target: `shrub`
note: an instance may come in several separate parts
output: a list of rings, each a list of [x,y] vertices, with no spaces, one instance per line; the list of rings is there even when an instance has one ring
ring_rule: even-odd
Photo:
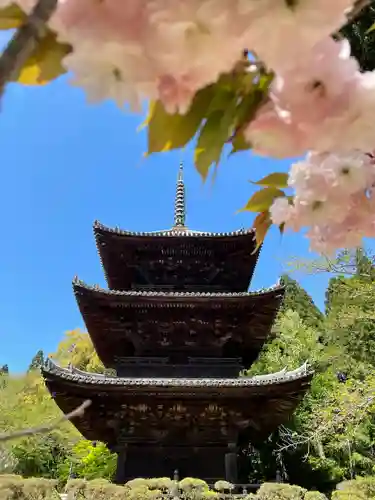
[[[323,494],[319,492],[315,491],[309,491],[305,493],[304,500],[327,500],[327,497]]]
[[[0,474],[10,474],[14,472],[17,465],[17,460],[15,456],[8,450],[4,448],[0,448]]]
[[[125,498],[125,488],[111,483],[102,479],[98,479],[100,480],[87,481],[84,496],[84,500],[112,500],[121,499]]]
[[[21,498],[23,497],[23,490],[24,480],[21,476],[4,474],[0,476],[0,488],[1,500],[11,500]]]
[[[170,491],[175,485],[175,481],[174,481],[168,477],[160,477],[162,478],[157,478],[147,479],[147,484],[150,490],[156,490],[154,489],[161,490],[161,491],[166,492]]]
[[[29,478],[24,480],[23,485],[23,494],[25,499],[30,500],[48,500],[59,499],[59,497],[56,489],[57,481],[41,478]]]
[[[197,489],[201,491],[209,490],[208,484],[203,480],[194,478],[186,477],[179,482],[179,488],[185,492],[189,492],[193,490],[197,490]]]
[[[332,500],[371,500],[375,499],[375,477],[359,477],[353,480],[345,481],[337,485],[337,489],[332,495]]]
[[[228,490],[230,491],[234,489],[234,485],[231,483],[227,481],[223,480],[218,480],[220,481],[216,481],[216,482],[214,485],[215,490],[219,491],[223,491]]]
[[[40,478],[33,478],[25,479],[20,476],[12,475],[2,475],[0,478],[0,500],[58,500],[59,498],[56,488],[56,481]]]
[[[104,479],[98,479],[89,481],[84,479],[75,479],[68,481],[64,490],[67,496],[67,500],[169,500],[171,491],[173,497],[173,487],[178,487],[180,491],[179,497],[183,500],[218,500],[222,499],[239,500],[327,500],[325,496],[318,492],[308,492],[303,488],[286,484],[268,483],[263,484],[256,495],[250,494],[245,497],[236,494],[226,495],[223,491],[232,489],[232,484],[219,480],[215,486],[220,492],[211,490],[205,481],[193,478],[185,478],[178,483],[168,478],[154,478],[148,479],[138,478],[128,482],[123,486],[115,485]],[[25,478],[15,475],[0,475],[0,500],[60,500],[57,487],[57,481],[43,478]],[[359,481],[347,482],[340,485],[342,489],[335,492],[332,500],[366,500],[375,499],[372,495],[374,480],[370,478]],[[359,489],[353,493],[354,485],[359,485]]]
[[[298,486],[294,486],[286,484],[272,483],[263,483],[257,492],[256,499],[259,500],[304,500],[306,490]]]
[[[370,498],[366,497],[364,493],[352,491],[350,489],[346,490],[341,490],[333,492],[331,499],[334,500],[370,500]]]

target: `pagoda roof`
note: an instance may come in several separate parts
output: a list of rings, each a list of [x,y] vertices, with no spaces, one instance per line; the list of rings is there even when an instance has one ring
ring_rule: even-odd
[[[145,232],[123,230],[118,227],[109,227],[96,220],[93,225],[95,236],[102,234],[112,235],[125,238],[130,238],[134,239],[141,238],[161,238],[165,237],[172,238],[196,238],[198,237],[202,239],[209,238],[217,238],[215,239],[225,238],[225,239],[244,236],[249,237],[253,240],[255,240],[255,231],[252,227],[247,229],[243,228],[234,231],[224,232],[207,232],[189,229],[185,227],[175,227],[168,229],[156,231],[143,231]]]
[[[238,291],[246,290],[252,277],[260,251],[255,240],[255,233],[253,229],[222,233],[214,233],[195,231],[179,226],[167,230],[151,232],[131,232],[105,226],[98,222],[94,222],[95,240],[101,263],[109,288],[121,290],[131,289],[135,287],[187,289],[200,288],[218,290],[224,289]]]
[[[283,298],[285,289],[280,284],[266,290],[252,292],[222,293],[191,292],[115,291],[103,289],[97,286],[89,286],[77,279],[72,283],[78,305],[98,355],[106,367],[116,367],[116,358],[132,356],[169,356],[169,353],[179,351],[187,356],[224,356],[225,344],[231,339],[237,343],[245,367],[249,367],[256,358],[270,334],[273,322]]]
[[[146,424],[148,419],[152,420],[156,409],[152,410],[155,404],[159,410],[163,405],[176,408],[176,402],[188,408],[189,418],[195,408],[216,405],[224,405],[228,420],[237,415],[238,426],[249,426],[254,431],[254,439],[267,437],[279,424],[285,423],[308,388],[313,374],[307,363],[293,371],[283,370],[273,374],[249,377],[227,378],[124,378],[84,372],[73,368],[62,368],[49,359],[41,370],[47,385],[56,402],[64,413],[68,413],[87,400],[93,402],[83,416],[73,421],[77,428],[87,439],[104,441],[111,446],[116,444],[115,426],[112,420],[118,418],[124,424],[125,417],[120,415],[127,408],[131,408],[134,414],[136,405],[144,408],[149,407],[148,411],[142,410],[143,426],[143,435],[131,435],[132,439],[148,438],[144,434],[151,425]],[[200,426],[217,426],[219,422],[208,421],[202,415],[199,420]],[[157,425],[164,425],[159,418]]]
[[[174,302],[179,301],[187,302],[203,301],[210,302],[214,299],[218,299],[224,302],[228,302],[228,299],[234,299],[243,302],[252,301],[257,298],[262,299],[277,297],[283,297],[285,290],[285,286],[279,283],[267,288],[258,289],[254,291],[240,292],[170,292],[147,290],[111,290],[105,289],[97,285],[90,285],[81,280],[76,276],[73,281],[74,292],[76,293],[80,290],[84,290],[87,292],[92,292],[97,296],[101,295],[115,297],[124,297],[124,302],[129,297],[140,298],[145,301],[150,298],[159,300],[166,305],[170,301]]]
[[[42,372],[44,376],[51,374],[65,380],[81,384],[107,386],[115,387],[120,390],[128,388],[141,388],[156,389],[171,388],[175,389],[182,388],[193,388],[199,390],[199,388],[220,388],[224,389],[257,387],[264,386],[266,390],[270,388],[275,388],[294,381],[309,382],[314,373],[307,361],[301,366],[294,370],[289,371],[285,368],[277,372],[263,375],[246,376],[233,378],[160,378],[162,377],[146,378],[109,376],[105,374],[87,372],[76,368],[72,366],[68,368],[62,367],[51,358],[47,358],[46,362],[42,368]],[[259,394],[259,389],[254,389],[255,393]]]

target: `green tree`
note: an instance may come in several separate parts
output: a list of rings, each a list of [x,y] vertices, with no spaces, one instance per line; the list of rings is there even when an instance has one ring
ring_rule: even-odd
[[[38,351],[36,354],[33,358],[29,366],[28,371],[39,369],[42,365],[43,367],[44,359],[44,355],[43,350],[38,350]]]
[[[0,367],[0,375],[8,375],[9,373],[9,368],[7,364],[5,364]]]
[[[365,71],[372,71],[375,67],[375,43],[374,32],[368,32],[375,22],[375,9],[374,2],[370,2],[370,5],[363,9],[360,15],[355,18],[354,21],[345,26],[341,31],[340,34],[349,40],[352,49],[352,53],[359,62],[362,70]]]
[[[313,365],[316,365],[322,356],[323,345],[319,342],[320,331],[316,329],[307,326],[296,311],[289,309],[279,316],[274,326],[275,339],[264,347],[258,359],[247,373],[249,375],[257,373],[267,373],[278,371],[284,368],[293,369],[298,367],[307,361]]]
[[[56,352],[50,355],[54,359],[59,362],[62,366],[66,366],[70,363],[77,368],[86,371],[98,373],[102,373],[104,371],[104,367],[97,355],[91,340],[90,336],[86,333],[79,329],[77,329],[66,332],[63,340],[59,344]]]
[[[315,304],[310,296],[298,283],[298,282],[286,274],[281,277],[281,282],[286,288],[285,297],[281,308],[281,312],[292,310],[298,313],[301,318],[308,327],[319,328],[321,325],[324,318],[323,314]]]
[[[65,461],[68,453],[68,449],[64,444],[63,436],[59,433],[52,432],[48,434],[36,435],[18,442],[12,446],[12,453],[17,461],[15,468],[15,472],[25,477],[40,477],[60,479],[60,469]]]
[[[92,442],[81,438],[73,447],[70,453],[66,458],[64,463],[60,467],[59,475],[61,480],[67,480],[71,472],[78,478],[83,478],[88,480],[93,479],[112,479],[116,468],[117,456],[109,451],[105,444],[100,442]]]

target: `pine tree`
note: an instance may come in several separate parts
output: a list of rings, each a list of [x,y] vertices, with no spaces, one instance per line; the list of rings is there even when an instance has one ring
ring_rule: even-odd
[[[43,365],[44,361],[44,354],[42,350],[39,350],[33,358],[29,366],[28,371],[30,371],[38,369]]]
[[[281,282],[286,288],[285,297],[280,312],[281,313],[291,310],[296,311],[307,327],[319,328],[323,320],[323,314],[315,304],[309,294],[299,285],[297,281],[285,274],[281,278]]]
[[[9,368],[7,364],[5,364],[0,367],[0,376],[3,375],[8,375],[9,373]]]

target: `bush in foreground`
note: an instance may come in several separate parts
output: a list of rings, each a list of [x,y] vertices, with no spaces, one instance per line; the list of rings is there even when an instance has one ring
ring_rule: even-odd
[[[130,481],[123,486],[113,484],[103,479],[89,481],[81,479],[69,480],[63,492],[68,495],[68,500],[161,500],[177,496],[183,500],[223,500],[227,498],[244,499],[243,495],[232,493],[232,485],[224,481],[218,481],[215,486],[216,489],[210,489],[207,483],[199,479],[191,478],[185,478],[177,484],[169,478],[160,478],[146,479],[139,478]],[[41,478],[24,478],[18,475],[4,474],[0,476],[0,500],[60,500],[58,481]],[[244,500],[328,500],[325,495],[316,491],[310,491],[295,485],[272,483],[263,483],[256,494],[249,493]],[[337,489],[332,493],[332,500],[375,500],[375,477],[365,477],[350,481],[346,481],[337,485]]]

